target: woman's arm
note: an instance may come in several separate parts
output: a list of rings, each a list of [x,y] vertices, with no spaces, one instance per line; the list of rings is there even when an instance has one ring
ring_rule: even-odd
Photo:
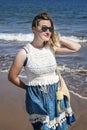
[[[67,54],[74,53],[80,50],[81,46],[79,43],[66,39],[65,39],[61,37],[60,36],[60,41],[61,47],[60,48],[55,46],[54,49],[55,53],[58,54]]]
[[[8,80],[10,81],[17,86],[21,88],[26,89],[26,87],[24,83],[20,80],[19,76],[18,76],[21,71],[23,67],[24,62],[26,57],[26,53],[23,49],[21,50],[20,50],[16,56],[10,69],[8,75]]]

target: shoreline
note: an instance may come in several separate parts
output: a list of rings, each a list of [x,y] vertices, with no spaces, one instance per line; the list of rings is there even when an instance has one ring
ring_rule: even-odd
[[[17,87],[8,81],[7,76],[7,72],[0,72],[0,129],[3,130],[10,130],[8,129],[15,130],[33,130],[31,125],[29,121],[29,117],[26,111],[25,106],[25,91]],[[85,99],[79,97],[75,94],[72,92],[70,92],[71,98],[71,105],[76,117],[76,122],[73,123],[72,126],[69,126],[69,130],[86,130],[87,128],[87,122],[86,124],[87,118],[87,100],[83,100]]]
[[[76,93],[73,91],[69,90],[69,92],[78,97],[82,99],[83,99],[87,100],[87,97],[81,96],[80,94]]]

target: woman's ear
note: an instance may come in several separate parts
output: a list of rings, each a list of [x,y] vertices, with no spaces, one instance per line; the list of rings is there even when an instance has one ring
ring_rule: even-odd
[[[32,30],[34,33],[35,31],[35,27],[33,25]]]

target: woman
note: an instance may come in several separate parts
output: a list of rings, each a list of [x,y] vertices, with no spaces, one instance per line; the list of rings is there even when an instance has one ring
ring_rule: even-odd
[[[33,19],[32,26],[32,30],[34,34],[34,38],[31,44],[28,44],[18,52],[9,71],[8,78],[11,82],[17,86],[26,90],[26,109],[30,116],[30,120],[33,126],[34,130],[54,130],[52,129],[59,130],[67,130],[68,128],[68,124],[70,124],[75,121],[75,118],[69,103],[68,104],[68,100],[64,98],[61,102],[61,107],[62,111],[61,112],[58,108],[58,100],[56,94],[59,84],[58,85],[59,79],[58,74],[57,76],[55,72],[56,68],[56,60],[54,54],[68,54],[76,52],[81,48],[80,44],[74,42],[69,40],[64,39],[60,36],[57,35],[54,30],[54,25],[52,20],[48,15],[46,12],[39,14]],[[26,85],[23,81],[22,82],[18,76],[21,71],[23,67],[24,67],[27,77],[27,81]],[[66,105],[68,107],[70,111],[66,116],[65,112],[65,109]]]

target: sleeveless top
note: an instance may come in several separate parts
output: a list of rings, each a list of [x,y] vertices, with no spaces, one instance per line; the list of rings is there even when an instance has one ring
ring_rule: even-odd
[[[27,81],[26,85],[32,86],[41,85],[39,86],[43,85],[47,85],[50,84],[57,83],[59,79],[58,74],[57,76],[55,72],[56,66],[56,61],[55,57],[50,48],[46,47],[42,48],[38,49],[40,48],[35,48],[32,44],[28,44],[28,47],[26,48],[28,51],[27,58],[28,58],[26,66],[24,67],[26,75],[27,75]]]

